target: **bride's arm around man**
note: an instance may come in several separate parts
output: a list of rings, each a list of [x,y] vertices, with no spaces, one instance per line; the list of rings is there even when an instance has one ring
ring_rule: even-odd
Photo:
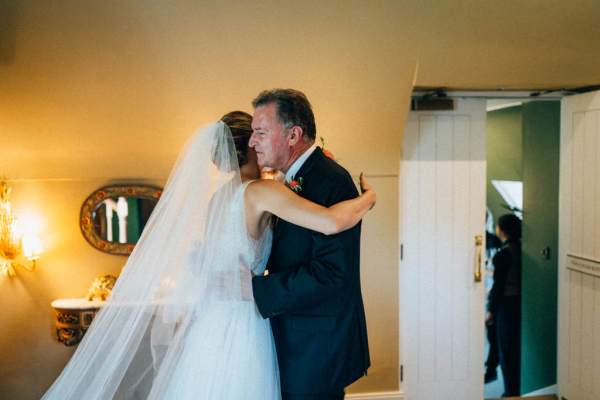
[[[277,351],[283,399],[343,399],[345,387],[364,375],[370,364],[365,318],[360,281],[360,224],[339,234],[325,235],[280,219],[275,222],[272,251],[268,263],[269,275],[253,277],[253,295],[260,313],[265,318],[270,318]],[[314,116],[309,102],[303,93],[289,89],[276,89],[261,93],[254,101],[253,133],[249,145],[255,149],[260,167],[276,168],[286,174],[286,181],[298,195],[326,207],[359,195],[348,172],[334,161],[324,155],[322,150],[315,145],[316,130]]]

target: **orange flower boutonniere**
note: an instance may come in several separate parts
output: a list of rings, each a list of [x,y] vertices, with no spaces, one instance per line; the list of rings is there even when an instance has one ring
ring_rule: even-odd
[[[332,152],[325,148],[325,141],[323,137],[320,137],[321,145],[322,150],[324,155],[329,158],[335,161],[336,161],[335,157]]]

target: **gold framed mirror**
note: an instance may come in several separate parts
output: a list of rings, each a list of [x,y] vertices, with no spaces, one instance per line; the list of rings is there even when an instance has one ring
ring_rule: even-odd
[[[84,237],[94,248],[107,253],[118,255],[130,255],[162,193],[162,189],[150,186],[125,184],[108,186],[99,189],[92,193],[83,203],[80,214],[80,228]]]

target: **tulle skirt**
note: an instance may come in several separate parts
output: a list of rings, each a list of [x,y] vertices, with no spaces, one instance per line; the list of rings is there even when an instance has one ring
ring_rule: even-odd
[[[269,321],[261,317],[252,301],[232,301],[230,302],[212,302],[198,310],[187,328],[177,359],[170,363],[173,367],[156,377],[153,390],[149,398],[181,400],[280,400],[279,376],[274,342]]]

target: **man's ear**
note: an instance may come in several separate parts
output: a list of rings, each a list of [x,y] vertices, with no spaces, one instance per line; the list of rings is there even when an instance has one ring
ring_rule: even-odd
[[[303,135],[303,131],[301,127],[297,126],[293,126],[290,130],[290,131],[287,138],[288,142],[288,145],[292,147],[302,140]]]

